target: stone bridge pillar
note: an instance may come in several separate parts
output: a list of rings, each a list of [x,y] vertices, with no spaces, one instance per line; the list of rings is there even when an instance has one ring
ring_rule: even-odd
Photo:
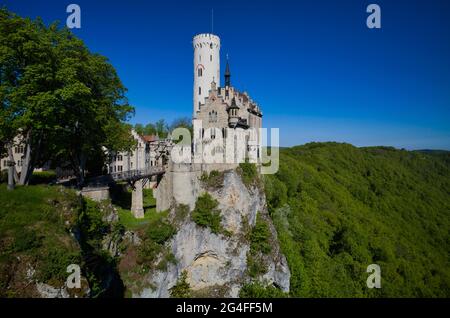
[[[134,182],[134,187],[132,193],[132,198],[131,211],[133,214],[135,218],[144,218],[143,197],[143,183],[142,178]]]

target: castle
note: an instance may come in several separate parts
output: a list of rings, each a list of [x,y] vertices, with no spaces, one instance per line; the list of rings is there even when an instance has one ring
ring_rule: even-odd
[[[250,162],[261,163],[261,154],[262,140],[260,130],[262,126],[262,111],[246,92],[240,92],[231,85],[231,75],[228,57],[224,77],[224,85],[220,87],[220,50],[221,46],[220,39],[217,35],[206,33],[196,35],[193,39],[193,69],[194,73],[193,98],[193,138],[185,151],[190,163],[194,163],[189,169],[197,171],[226,170],[234,167],[248,159]],[[160,139],[156,136],[141,136],[132,129],[132,134],[136,142],[136,148],[131,152],[113,152],[105,151],[109,156],[109,161],[106,166],[108,173],[119,173],[134,170],[148,169],[153,166],[165,166],[175,158],[170,158],[170,151],[174,145],[171,139]],[[19,173],[21,168],[24,150],[20,140],[15,140],[16,146],[13,153],[16,169]],[[8,158],[1,158],[0,165],[1,170],[8,168]],[[155,186],[154,179],[147,186]],[[183,171],[189,168],[183,166]]]
[[[156,199],[156,211],[166,210],[175,204],[186,204],[193,210],[197,197],[201,192],[200,177],[203,173],[215,170],[222,171],[235,168],[242,162],[248,161],[261,164],[262,145],[260,129],[262,125],[262,112],[257,104],[251,99],[247,93],[242,93],[231,86],[231,76],[229,63],[227,62],[224,79],[224,86],[218,86],[216,81],[220,81],[220,38],[212,34],[200,34],[195,36],[193,41],[194,55],[193,67],[194,71],[193,104],[193,138],[192,143],[182,146],[178,144],[174,145],[165,175],[153,193]],[[179,152],[184,154],[188,161],[176,161],[175,157]]]
[[[207,33],[197,35],[193,38],[194,58],[193,116],[194,138],[193,147],[194,157],[198,157],[204,148],[210,146],[208,150],[213,152],[214,160],[206,163],[235,163],[243,162],[246,158],[255,163],[261,161],[261,148],[262,144],[260,130],[262,126],[262,112],[260,108],[250,97],[246,92],[240,92],[231,86],[231,75],[228,57],[224,77],[224,85],[220,87],[216,81],[220,81],[220,50],[221,46],[220,39],[217,35]]]
[[[228,59],[224,76],[224,85],[220,88],[216,82],[220,80],[220,39],[217,35],[209,34],[198,34],[193,39],[194,56],[193,63],[194,76],[193,97],[193,141],[184,152],[188,157],[187,161],[196,164],[189,169],[206,171],[217,170],[223,170],[235,167],[247,159],[251,162],[261,163],[261,135],[259,130],[262,126],[262,111],[246,92],[240,92],[231,85],[231,74]],[[155,136],[141,136],[133,130],[132,134],[137,143],[136,149],[131,153],[122,152],[117,154],[111,154],[111,161],[108,165],[109,173],[121,172],[136,169],[145,169],[157,165],[166,165],[171,159],[167,151],[161,156],[161,149],[173,148],[173,143],[169,139],[160,140]],[[182,147],[178,147],[183,151]]]

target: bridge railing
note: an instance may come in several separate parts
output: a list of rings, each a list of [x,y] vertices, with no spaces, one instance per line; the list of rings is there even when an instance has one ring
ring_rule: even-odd
[[[160,166],[154,166],[149,168],[143,169],[127,170],[129,171],[117,172],[111,173],[110,175],[114,181],[127,180],[137,179],[146,177],[158,174],[166,172],[165,171],[164,167]]]

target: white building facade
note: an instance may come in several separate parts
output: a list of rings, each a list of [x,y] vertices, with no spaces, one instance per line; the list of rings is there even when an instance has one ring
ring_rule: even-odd
[[[211,86],[211,82],[215,81],[216,82],[220,81],[220,39],[217,35],[209,34],[200,34],[193,37],[194,57],[194,76],[193,99],[194,110],[193,110],[194,118],[196,113],[200,109],[200,105],[204,103],[204,99],[209,95],[208,93]]]
[[[246,160],[256,163],[261,162],[261,153],[262,141],[260,129],[262,125],[262,112],[258,104],[250,98],[247,92],[241,92],[231,86],[231,75],[228,60],[224,76],[224,85],[220,87],[220,39],[217,35],[209,34],[200,34],[195,36],[193,41],[194,55],[194,94],[193,99],[194,159],[197,163],[206,157],[215,162],[233,163],[237,164]]]

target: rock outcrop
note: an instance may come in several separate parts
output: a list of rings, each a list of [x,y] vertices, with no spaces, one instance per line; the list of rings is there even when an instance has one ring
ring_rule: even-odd
[[[170,290],[176,283],[183,271],[187,272],[187,280],[194,295],[213,297],[238,297],[241,287],[252,280],[257,280],[267,285],[275,286],[286,292],[289,291],[290,272],[285,257],[281,253],[278,243],[275,229],[268,215],[264,192],[257,185],[247,186],[243,183],[239,174],[234,170],[224,172],[223,185],[213,189],[207,189],[205,185],[198,181],[198,174],[191,174],[193,179],[190,185],[198,185],[197,189],[185,190],[199,195],[207,192],[218,201],[222,219],[221,224],[224,230],[224,234],[214,234],[208,227],[201,227],[193,221],[190,214],[177,225],[178,230],[175,236],[166,245],[176,258],[176,264],[169,263],[166,270],[158,270],[149,272],[145,278],[148,287],[144,288],[138,292],[133,293],[132,297],[170,297]],[[271,252],[263,257],[267,269],[264,274],[251,278],[248,272],[247,258],[250,248],[249,232],[255,224],[258,214],[269,223]],[[163,198],[164,202],[176,202],[178,198]],[[170,215],[174,215],[176,208],[172,206]],[[165,178],[172,177],[166,174]],[[160,191],[159,196],[164,195]]]

